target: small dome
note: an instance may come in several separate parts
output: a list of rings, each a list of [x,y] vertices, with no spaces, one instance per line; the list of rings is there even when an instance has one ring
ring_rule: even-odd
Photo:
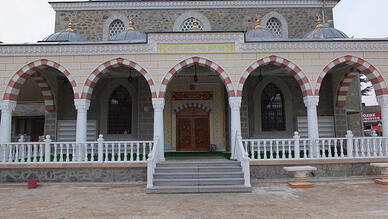
[[[248,30],[245,35],[245,40],[248,42],[254,42],[259,41],[272,40],[280,37],[278,34],[268,29],[264,28],[261,27],[260,22],[259,16],[258,15],[256,22],[256,24],[255,29],[251,30]]]
[[[145,34],[138,31],[132,30],[126,30],[117,34],[110,39],[110,41],[124,41],[132,43],[139,43],[146,42],[147,38]]]
[[[139,32],[134,29],[132,19],[129,20],[129,25],[128,29],[117,34],[110,38],[110,41],[123,41],[131,43],[144,43],[147,41],[147,37],[146,34]]]
[[[268,40],[280,38],[280,36],[268,29],[261,28],[261,29],[248,30],[245,36],[247,42],[258,41]]]
[[[83,42],[88,41],[81,35],[73,32],[72,25],[71,21],[68,25],[68,28],[65,30],[60,31],[50,35],[41,41],[44,42]]]
[[[311,31],[304,36],[304,39],[333,39],[344,38],[348,38],[348,36],[344,33],[343,32],[331,27],[322,26],[320,17],[318,17],[318,23],[316,27],[313,31]]]
[[[323,27],[321,28],[317,28],[312,31],[308,33],[304,36],[304,39],[329,39],[344,38],[348,38],[348,36],[344,33],[334,28],[328,27]]]

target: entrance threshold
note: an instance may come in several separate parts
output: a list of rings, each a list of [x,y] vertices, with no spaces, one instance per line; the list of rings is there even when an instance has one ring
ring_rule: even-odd
[[[183,152],[165,152],[165,156],[166,160],[171,160],[180,159],[178,160],[187,159],[229,159],[231,154],[226,152],[194,152],[187,151]]]

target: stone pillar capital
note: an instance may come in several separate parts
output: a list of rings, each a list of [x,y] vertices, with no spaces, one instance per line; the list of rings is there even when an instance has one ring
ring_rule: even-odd
[[[380,96],[376,96],[377,102],[379,103],[380,107],[382,107],[387,108],[388,106],[388,95],[378,95]]]
[[[240,110],[242,99],[241,97],[229,97],[229,103],[231,110]]]
[[[307,97],[303,97],[304,103],[306,107],[314,107],[318,106],[319,100],[319,96],[305,96]]]
[[[11,112],[15,110],[17,102],[16,101],[8,100],[2,100],[0,103],[0,110],[3,112]]]
[[[152,98],[152,102],[154,110],[156,111],[163,110],[164,108],[165,103],[165,99],[163,98]]]
[[[86,99],[74,99],[74,102],[76,110],[81,111],[88,111],[88,110],[90,106],[90,100]]]

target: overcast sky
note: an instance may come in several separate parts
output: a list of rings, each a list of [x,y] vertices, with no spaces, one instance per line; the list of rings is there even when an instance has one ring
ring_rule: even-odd
[[[54,31],[54,27],[55,15],[53,10],[48,3],[48,0],[1,0],[0,13],[0,41],[7,43],[12,43],[35,42],[43,39]],[[349,37],[362,38],[388,37],[388,0],[343,0],[335,7],[334,12],[335,27],[346,33]],[[59,0],[50,0],[54,2]]]
[[[55,12],[48,3],[48,0],[1,0],[0,9],[0,41],[7,43],[14,43],[35,42],[43,39],[54,32]],[[350,37],[361,38],[375,38],[388,37],[388,0],[342,0],[334,9],[334,23],[336,28],[343,31]],[[375,105],[374,97],[364,98],[368,105]],[[68,0],[50,0],[53,1],[70,1]]]

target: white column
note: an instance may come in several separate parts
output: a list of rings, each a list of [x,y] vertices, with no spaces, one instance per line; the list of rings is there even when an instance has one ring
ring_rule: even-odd
[[[317,107],[319,100],[319,96],[306,96],[308,97],[304,97],[304,101],[305,105],[307,108],[307,112],[308,132],[308,136],[311,141],[312,155],[312,157],[319,157],[319,145],[316,140],[319,138],[318,122],[317,111]]]
[[[0,104],[1,114],[0,134],[0,143],[7,143],[11,142],[11,133],[12,117],[12,113],[15,109],[16,105],[16,101],[7,100],[3,100]]]
[[[76,132],[76,142],[86,142],[87,140],[87,112],[90,106],[90,100],[84,99],[75,99],[74,101],[75,107],[77,111],[77,115]]]
[[[241,134],[241,127],[240,110],[242,97],[229,97],[229,104],[231,111],[231,131],[230,136],[231,142],[230,140],[231,149],[230,147],[231,153],[231,158],[235,158],[235,153],[234,155],[236,139],[235,138],[237,133]]]
[[[376,97],[379,104],[381,108],[382,126],[383,137],[388,137],[388,95],[381,95]]]
[[[161,161],[165,160],[164,155],[164,108],[165,102],[164,98],[152,98],[152,102],[154,110],[154,138],[157,137],[159,138],[159,143],[158,147],[160,147],[159,153],[160,151],[159,158]]]
[[[318,124],[317,109],[319,98],[318,96],[306,96],[308,97],[304,97],[304,101],[305,105],[307,107],[307,111],[308,131],[308,137],[311,139],[315,139],[319,138]]]

